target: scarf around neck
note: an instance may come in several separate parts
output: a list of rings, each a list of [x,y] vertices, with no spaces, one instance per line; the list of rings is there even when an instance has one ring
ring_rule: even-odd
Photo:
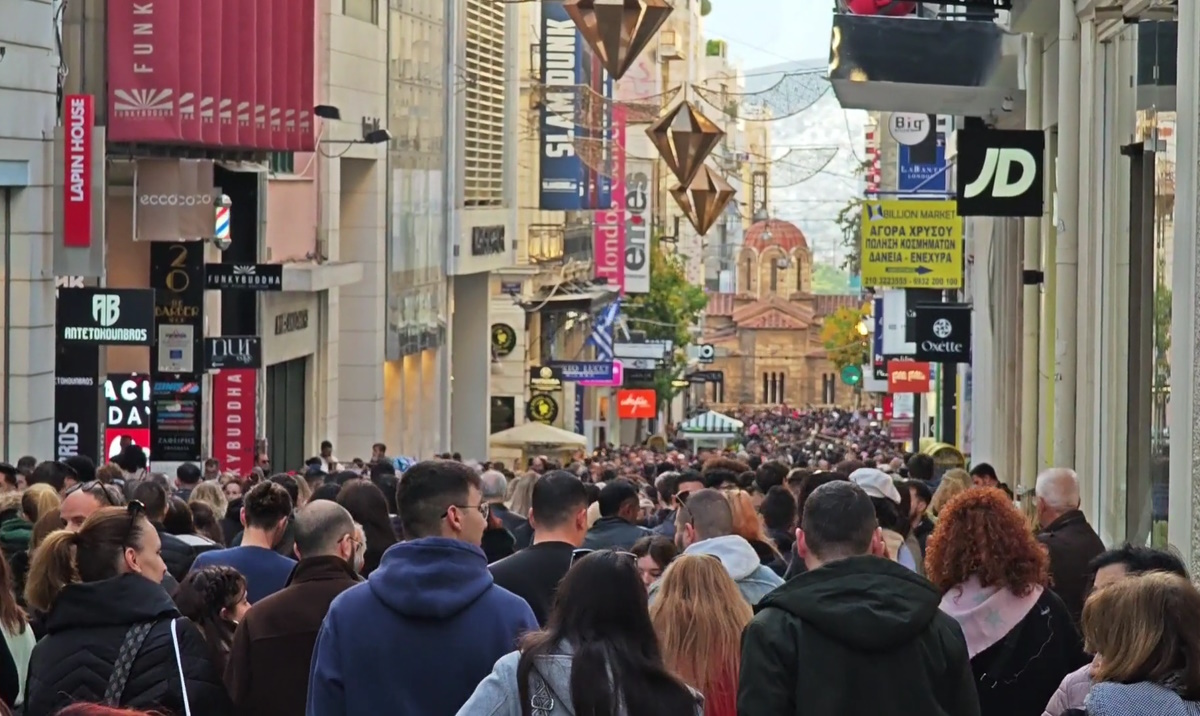
[[[971,659],[1003,639],[1029,613],[1043,593],[1043,586],[1034,586],[1026,596],[1018,596],[1006,587],[983,587],[977,577],[973,576],[965,582],[949,590],[942,598],[940,608],[959,623],[965,637]]]

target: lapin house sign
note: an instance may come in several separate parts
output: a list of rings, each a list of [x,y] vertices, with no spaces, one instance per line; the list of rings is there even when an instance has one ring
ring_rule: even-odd
[[[65,99],[65,169],[63,221],[64,245],[71,248],[88,248],[92,243],[93,162],[94,99],[91,95],[68,95]]]

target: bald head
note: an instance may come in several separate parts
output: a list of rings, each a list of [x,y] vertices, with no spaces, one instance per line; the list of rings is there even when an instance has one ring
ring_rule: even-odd
[[[1068,468],[1050,468],[1039,474],[1036,481],[1035,490],[1036,497],[1043,501],[1050,509],[1060,513],[1078,509],[1081,503],[1078,479],[1076,473]]]
[[[497,471],[489,470],[482,473],[480,477],[481,483],[481,496],[484,501],[489,502],[500,502],[504,500],[507,487],[507,480],[503,474]]]
[[[339,556],[338,547],[340,541],[347,535],[355,535],[356,527],[352,517],[347,510],[335,502],[327,500],[319,500],[310,503],[297,512],[294,520],[295,544],[301,558],[321,556]]]

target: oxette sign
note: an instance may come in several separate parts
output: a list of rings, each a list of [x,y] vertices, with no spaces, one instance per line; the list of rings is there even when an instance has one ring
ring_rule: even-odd
[[[315,65],[315,0],[206,0],[202,3],[173,0],[107,0],[108,140],[115,142],[160,143],[277,151],[312,151],[315,143],[313,114]]]
[[[65,288],[59,290],[56,302],[56,322],[60,340],[66,343],[101,345],[152,345],[155,310],[154,289]]]
[[[617,397],[618,419],[631,419],[654,418],[657,414],[657,397],[654,389],[633,389],[618,391]]]
[[[92,244],[94,99],[91,95],[67,95],[65,99],[65,170],[63,216],[63,242],[67,248],[87,248]]]
[[[948,364],[969,363],[971,356],[971,306],[967,304],[949,304],[940,303],[918,305],[915,309],[915,323],[916,345],[915,356],[917,360]]]

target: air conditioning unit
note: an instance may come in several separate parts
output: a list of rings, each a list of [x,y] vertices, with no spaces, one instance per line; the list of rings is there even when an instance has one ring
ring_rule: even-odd
[[[658,57],[661,62],[666,62],[683,59],[684,57],[678,34],[672,30],[663,30],[660,34],[660,40],[658,50]]]

